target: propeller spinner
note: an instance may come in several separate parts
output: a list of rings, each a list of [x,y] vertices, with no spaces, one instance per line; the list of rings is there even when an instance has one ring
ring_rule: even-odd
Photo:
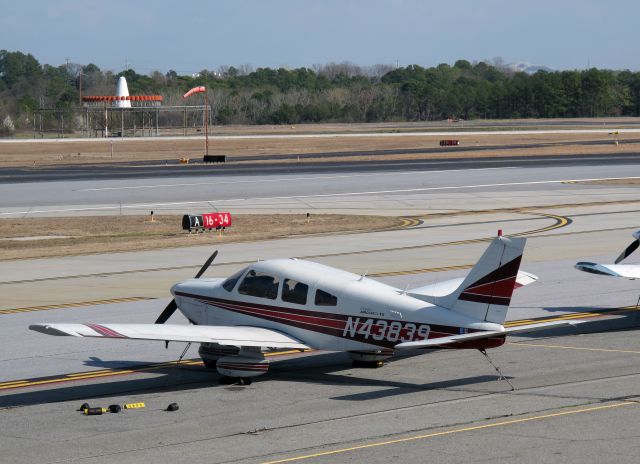
[[[162,312],[155,322],[155,324],[164,324],[173,314],[177,308],[177,304],[174,297],[171,301]],[[198,272],[195,276],[196,279],[200,278],[212,263],[216,257],[218,253],[217,249],[205,262]]]

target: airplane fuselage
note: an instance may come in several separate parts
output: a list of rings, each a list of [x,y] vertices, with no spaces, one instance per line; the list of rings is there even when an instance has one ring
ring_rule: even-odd
[[[395,344],[482,330],[497,330],[497,324],[475,321],[448,309],[415,298],[394,287],[341,270],[302,260],[272,260],[258,263],[243,270],[231,286],[229,279],[192,279],[176,285],[172,290],[179,308],[193,324],[204,325],[260,326],[283,331],[302,340],[316,349],[338,351],[371,351],[392,349]],[[503,345],[504,337],[499,337],[460,345],[455,348],[488,348]],[[299,289],[295,295],[292,289]]]

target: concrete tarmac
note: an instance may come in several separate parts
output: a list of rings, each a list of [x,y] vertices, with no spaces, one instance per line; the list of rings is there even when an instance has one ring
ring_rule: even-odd
[[[522,188],[491,185],[443,197],[441,192],[378,194],[373,198],[385,213],[384,201],[407,202],[424,221],[413,229],[372,233],[303,237],[248,244],[213,244],[208,247],[10,262],[0,269],[0,286],[4,296],[0,313],[0,445],[3,463],[201,462],[463,462],[489,460],[508,462],[637,462],[640,349],[636,340],[640,314],[635,308],[640,292],[637,282],[580,273],[571,267],[577,260],[610,261],[631,241],[640,207],[638,187],[561,183]],[[26,330],[34,322],[152,322],[168,301],[168,285],[193,274],[215,246],[220,248],[219,259],[206,276],[224,275],[259,257],[300,256],[369,275],[404,289],[463,275],[480,254],[498,228],[529,237],[522,268],[538,275],[541,280],[516,292],[509,315],[510,320],[562,317],[578,313],[607,314],[575,328],[516,337],[489,354],[515,387],[514,392],[477,351],[448,350],[400,356],[380,369],[353,369],[344,353],[309,353],[274,356],[269,374],[246,387],[217,385],[218,375],[197,364],[194,346],[187,352],[185,365],[164,364],[180,357],[185,344],[170,344],[167,351],[162,343],[49,337]],[[502,175],[507,183],[568,178],[568,172],[520,173],[513,169],[497,173],[467,171],[466,176]],[[98,406],[144,401],[146,408],[87,418],[75,410],[85,401]],[[543,205],[539,209],[430,217],[423,205],[441,201],[443,211]],[[440,187],[470,180],[450,173],[429,181]],[[401,186],[383,176],[372,179],[380,190],[396,190]],[[142,296],[151,300],[95,304],[90,301]],[[597,173],[586,170],[579,175],[634,174],[605,166]],[[319,191],[339,192],[340,184],[307,182]],[[349,209],[344,197],[334,197],[328,206]],[[181,410],[171,413],[163,410],[170,402],[178,402]],[[409,188],[421,188],[419,179],[407,176]],[[86,303],[47,309],[51,304]],[[495,177],[475,181],[492,184]],[[13,307],[25,311],[1,313]],[[185,321],[177,314],[171,322]],[[639,262],[634,254],[627,262]]]

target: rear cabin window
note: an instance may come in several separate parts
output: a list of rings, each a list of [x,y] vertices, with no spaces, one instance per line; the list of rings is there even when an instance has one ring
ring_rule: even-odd
[[[315,305],[320,306],[337,306],[337,297],[329,293],[322,290],[318,289],[315,295]]]
[[[255,297],[271,299],[276,299],[279,285],[279,278],[277,277],[254,270],[250,270],[242,281],[238,289],[238,293]]]
[[[298,304],[305,305],[307,301],[308,285],[291,279],[285,279],[282,291],[282,300],[286,302],[294,303]]]
[[[246,271],[246,267],[229,277],[223,282],[222,286],[226,291],[231,292],[236,285],[239,280]]]

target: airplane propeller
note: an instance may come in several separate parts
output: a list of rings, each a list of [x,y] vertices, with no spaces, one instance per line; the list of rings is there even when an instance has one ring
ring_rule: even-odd
[[[171,301],[162,312],[155,322],[155,324],[163,324],[170,318],[177,308],[177,304],[174,297]],[[205,262],[198,272],[195,276],[195,280],[196,279],[200,278],[212,263],[216,257],[218,253],[217,249]]]
[[[615,264],[619,263],[625,259],[635,251],[640,245],[640,239],[637,239],[629,245],[615,260]]]

